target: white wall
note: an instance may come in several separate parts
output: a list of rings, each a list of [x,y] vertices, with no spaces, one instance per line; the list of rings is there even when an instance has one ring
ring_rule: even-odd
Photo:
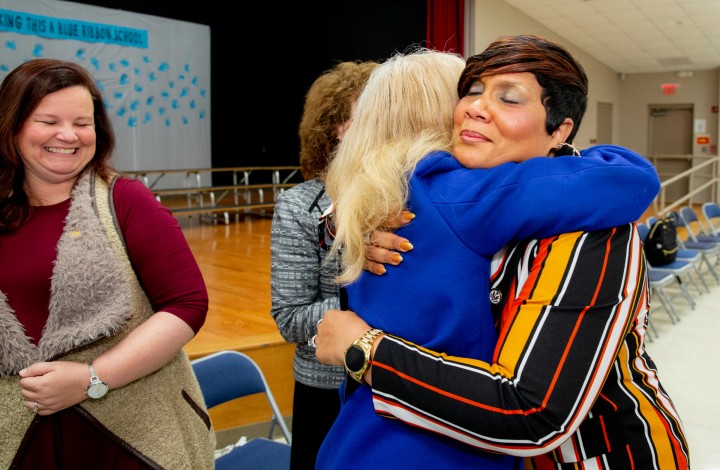
[[[117,137],[117,145],[113,160],[119,170],[199,168],[211,167],[210,76],[210,28],[204,25],[63,1],[47,0],[0,0],[0,80],[20,63],[33,58],[45,57],[74,61],[85,67],[95,77],[104,97]],[[82,32],[91,30],[111,33],[110,40]],[[164,183],[169,186],[182,186],[182,182],[172,182],[169,177]]]
[[[620,131],[620,142],[644,155],[648,150],[648,106],[662,104],[692,104],[694,109],[694,119],[705,120],[707,132],[710,136],[710,145],[706,146],[693,145],[694,155],[717,155],[718,129],[718,112],[713,112],[712,107],[718,105],[718,86],[720,75],[717,70],[707,70],[705,71],[695,71],[692,78],[679,78],[673,73],[628,74],[620,87],[620,99],[622,110],[621,120],[623,124]],[[661,84],[679,84],[674,94],[664,95]],[[702,150],[708,149],[707,153]]]

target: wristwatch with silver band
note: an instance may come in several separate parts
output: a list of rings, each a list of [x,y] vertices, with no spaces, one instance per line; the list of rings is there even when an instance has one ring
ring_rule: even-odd
[[[94,366],[91,362],[89,365],[88,363],[90,378],[90,382],[88,386],[85,391],[87,396],[92,399],[99,399],[105,396],[108,392],[109,388],[108,384],[100,379],[95,372]]]

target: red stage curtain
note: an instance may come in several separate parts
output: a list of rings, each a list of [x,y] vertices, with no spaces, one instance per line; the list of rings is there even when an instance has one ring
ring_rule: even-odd
[[[464,8],[465,0],[427,0],[427,25],[426,38],[428,47],[437,50],[455,52],[464,56]]]

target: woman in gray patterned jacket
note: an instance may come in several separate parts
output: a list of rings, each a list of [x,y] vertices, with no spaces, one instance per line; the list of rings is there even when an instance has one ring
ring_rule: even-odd
[[[314,469],[316,453],[339,412],[340,403],[338,389],[345,376],[344,367],[322,365],[316,359],[312,339],[317,332],[317,324],[326,310],[339,308],[339,288],[334,279],[340,272],[337,262],[324,264],[327,249],[319,244],[318,220],[331,203],[324,189],[324,174],[336,147],[350,123],[356,100],[371,73],[378,64],[374,62],[341,62],[319,76],[307,92],[299,133],[301,145],[300,154],[301,169],[305,182],[283,192],[276,202],[271,232],[271,268],[272,314],[285,341],[297,343],[293,366],[295,379],[293,406],[291,469]]]

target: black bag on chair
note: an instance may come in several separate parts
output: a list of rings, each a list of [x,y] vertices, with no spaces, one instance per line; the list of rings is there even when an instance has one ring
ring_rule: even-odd
[[[660,266],[669,264],[675,261],[678,249],[675,221],[670,217],[666,217],[655,222],[650,229],[647,239],[644,244],[644,248],[647,259],[651,266]]]

